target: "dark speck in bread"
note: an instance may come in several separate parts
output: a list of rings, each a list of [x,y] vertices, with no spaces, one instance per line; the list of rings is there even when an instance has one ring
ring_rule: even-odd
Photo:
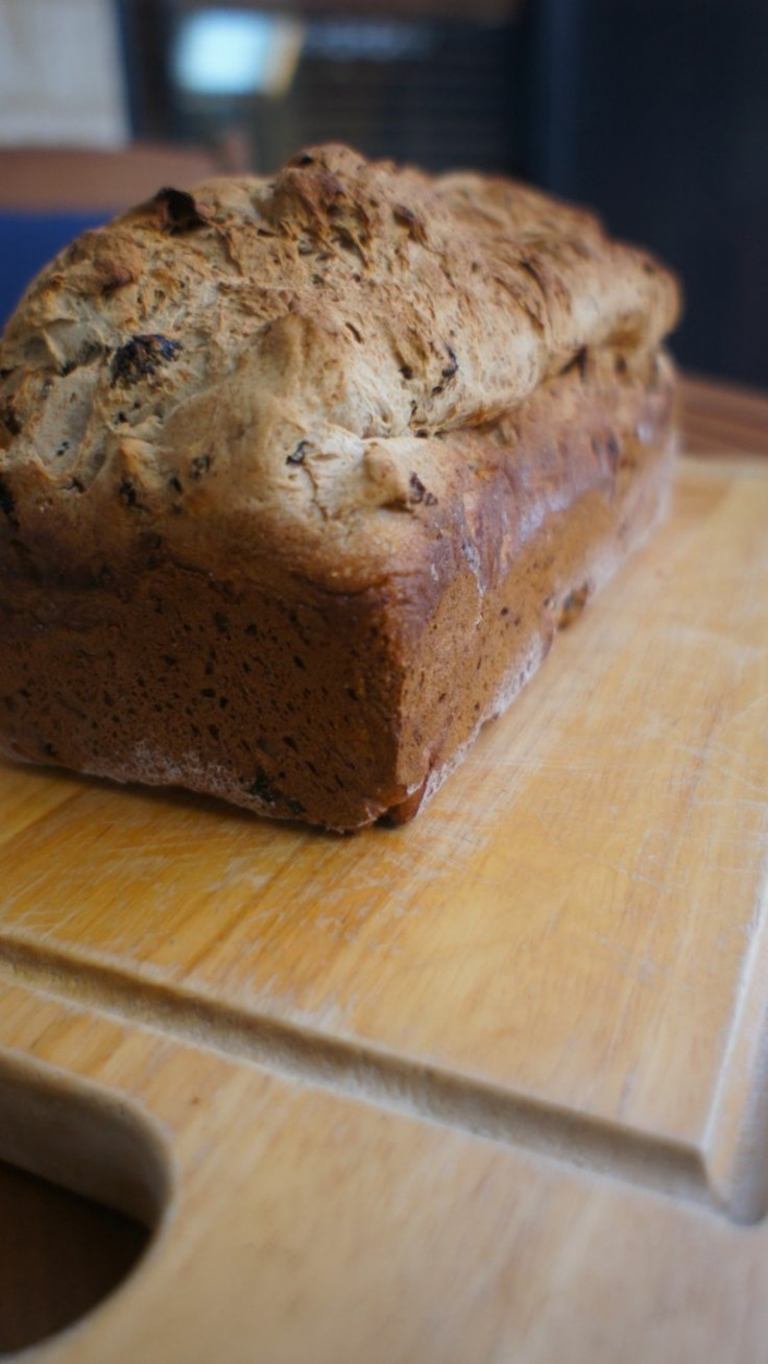
[[[203,454],[193,458],[190,468],[191,477],[195,480],[199,480],[210,471],[212,460],[212,456],[208,454]]]
[[[112,384],[132,384],[144,377],[155,375],[159,366],[174,360],[183,347],[181,342],[156,333],[135,335],[126,343],[117,349],[113,357],[111,370]]]
[[[0,478],[0,511],[13,523],[15,523],[15,500],[5,481]]]
[[[261,769],[257,769],[256,774],[250,780],[247,787],[249,794],[271,806],[277,804],[279,798],[279,794],[272,785],[266,773]]]
[[[409,480],[409,484],[411,491],[411,501],[417,503],[423,502],[425,506],[432,506],[436,505],[438,500],[435,495],[428,490],[415,472],[411,472]]]
[[[123,479],[119,487],[118,494],[121,502],[127,507],[131,508],[138,505],[138,499],[136,489],[133,483],[128,479]]]
[[[302,439],[291,453],[286,457],[286,463],[293,465],[299,465],[303,463],[307,449],[309,448],[309,441]]]
[[[447,350],[449,358],[448,364],[444,366],[441,372],[442,378],[447,381],[451,380],[457,374],[459,366],[457,357],[451,346],[447,346]]]
[[[9,398],[0,408],[0,427],[4,427],[10,436],[16,436],[21,434],[22,425],[11,400]]]
[[[204,226],[207,220],[200,212],[192,194],[172,187],[164,187],[158,191],[151,202],[160,210],[162,225],[171,235],[178,235]]]

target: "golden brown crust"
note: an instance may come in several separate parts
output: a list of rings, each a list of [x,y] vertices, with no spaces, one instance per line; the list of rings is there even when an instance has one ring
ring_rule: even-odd
[[[594,217],[511,182],[463,174],[436,179],[364,160],[346,148],[331,146],[300,154],[272,182],[247,178],[208,181],[190,195],[170,190],[65,250],[32,286],[8,327],[0,352],[0,412],[5,418],[0,478],[30,536],[55,534],[69,559],[86,556],[106,541],[113,555],[152,527],[172,541],[186,538],[185,516],[201,528],[207,516],[230,513],[300,554],[319,525],[331,565],[343,550],[349,572],[370,572],[369,554],[350,557],[349,529],[367,517],[386,556],[395,522],[375,512],[407,500],[413,471],[439,497],[447,491],[443,448],[437,436],[482,424],[515,406],[583,349],[609,345],[643,364],[676,319],[676,284],[647,254],[610,241]]]
[[[5,745],[16,754],[128,778],[178,781],[272,813],[349,829],[423,790],[510,692],[525,659],[543,651],[564,601],[649,523],[659,500],[659,457],[668,442],[670,373],[657,348],[677,315],[678,291],[670,275],[646,254],[610,241],[592,216],[511,182],[466,175],[437,179],[364,161],[346,148],[322,147],[295,157],[272,182],[247,178],[205,182],[192,195],[169,190],[64,251],[29,289],[0,346],[0,698],[5,697]],[[473,648],[485,660],[453,708],[416,680],[466,667]],[[197,661],[212,647],[221,673],[214,719]],[[517,596],[521,626],[513,640],[492,612]],[[133,700],[114,711],[110,669]],[[530,566],[555,536],[549,563]],[[66,679],[51,690],[53,667]]]

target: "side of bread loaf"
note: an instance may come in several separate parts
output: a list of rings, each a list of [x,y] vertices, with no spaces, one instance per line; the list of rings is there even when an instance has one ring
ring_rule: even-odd
[[[297,157],[275,180],[209,182],[191,195],[171,190],[65,251],[31,288],[5,335],[0,362],[0,744],[13,756],[118,778],[188,786],[272,815],[352,830],[387,813],[407,819],[436,786],[486,719],[502,710],[543,656],[559,623],[572,615],[660,514],[669,462],[672,371],[658,347],[678,308],[675,283],[648,255],[610,242],[592,217],[507,182],[467,176],[437,179],[366,163],[345,148],[319,148]]]

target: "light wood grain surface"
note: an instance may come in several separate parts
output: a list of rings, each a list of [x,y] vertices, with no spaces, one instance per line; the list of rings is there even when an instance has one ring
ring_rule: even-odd
[[[768,932],[763,912],[768,804],[768,467],[744,451],[759,451],[761,398],[751,398],[734,423],[734,443],[706,444],[706,415],[718,393],[695,381],[685,392],[691,443],[711,457],[683,463],[669,524],[556,646],[541,673],[414,825],[340,840],[270,824],[184,797],[122,789],[41,771],[0,768],[0,1156],[158,1226],[148,1252],[126,1283],[95,1312],[45,1347],[49,1361],[414,1361],[763,1360],[768,1308],[768,1094],[765,1089]],[[81,1284],[95,1297],[135,1253],[135,1232],[85,1230],[81,1201],[72,1227]],[[17,1321],[0,1293],[0,1347],[32,1335],[28,1298]],[[61,1296],[39,1292],[39,1334],[62,1323]],[[42,1245],[44,1190],[25,1185],[36,1209],[29,1245]],[[24,1198],[4,1171],[6,1217]],[[734,413],[730,390],[716,410]]]

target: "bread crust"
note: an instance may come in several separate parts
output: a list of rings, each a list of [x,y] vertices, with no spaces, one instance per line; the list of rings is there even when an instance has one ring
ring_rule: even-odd
[[[680,306],[674,279],[646,254],[610,241],[592,216],[510,182],[473,176],[429,177],[365,161],[344,147],[301,153],[273,180],[209,181],[190,194],[167,191],[63,252],[27,291],[0,349],[0,743],[9,754],[118,778],[184,785],[275,816],[352,830],[392,811],[410,818],[487,718],[502,709],[546,651],[560,620],[572,615],[659,515],[668,475],[674,373],[659,347]]]

